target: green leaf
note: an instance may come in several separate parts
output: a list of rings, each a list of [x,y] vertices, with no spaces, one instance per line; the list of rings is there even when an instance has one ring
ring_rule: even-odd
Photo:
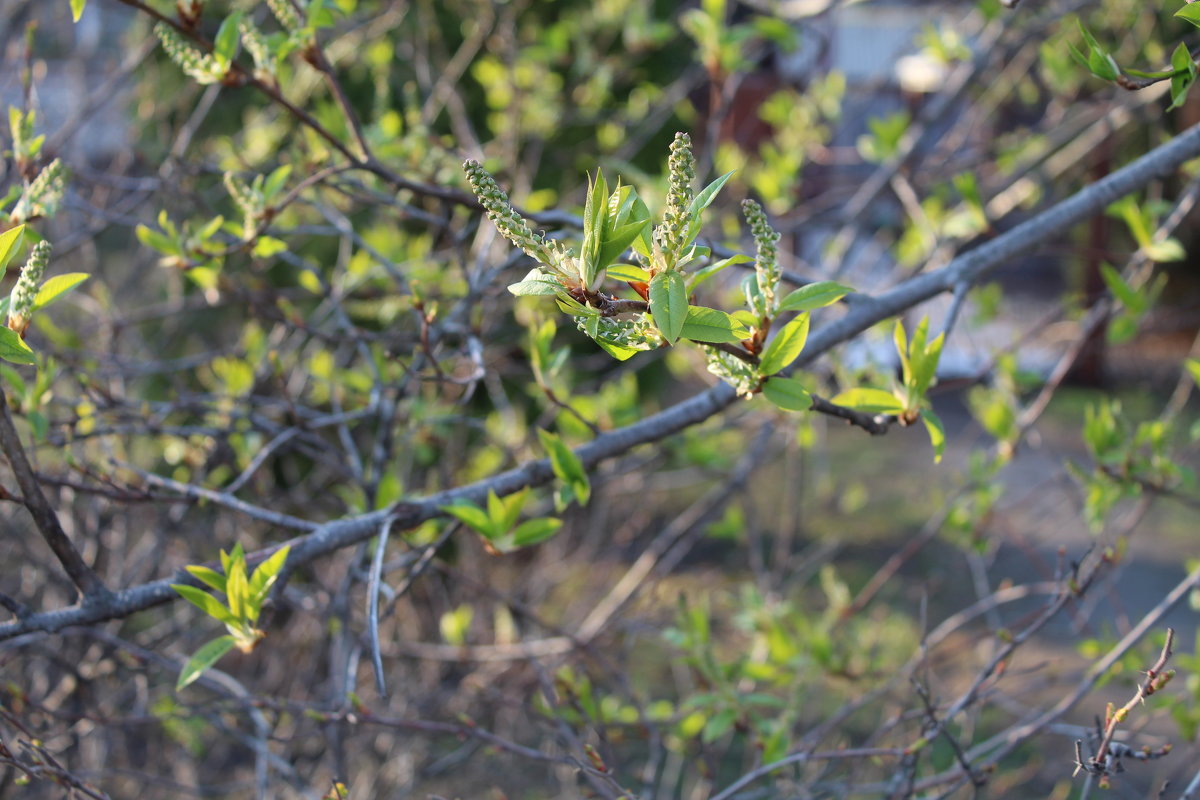
[[[225,635],[211,641],[204,645],[190,658],[181,671],[176,687],[176,692],[181,690],[196,680],[208,669],[233,648],[235,644],[233,636]]]
[[[735,173],[735,171],[730,171],[719,177],[714,180],[698,193],[695,196],[690,204],[687,212],[689,216],[694,217],[706,208],[710,206],[721,189],[725,184]]]
[[[893,331],[893,343],[901,363],[902,379],[906,385],[911,384],[912,374],[912,370],[909,355],[910,349],[907,342],[907,339],[902,320],[897,318]]]
[[[178,244],[167,236],[144,225],[139,224],[135,229],[135,233],[139,241],[144,245],[161,253],[169,255],[179,255],[180,251]]]
[[[493,519],[497,520],[498,530],[506,532],[512,530],[523,510],[528,497],[529,488],[527,487],[511,495],[502,502],[503,511],[498,517],[494,515]],[[490,510],[490,498],[494,493],[489,491],[489,512]]]
[[[25,229],[26,225],[20,225],[0,234],[0,275],[6,269],[9,262],[17,252],[21,242]]]
[[[453,504],[441,506],[440,510],[454,517],[488,539],[494,538],[499,532],[494,531],[489,515],[481,508],[465,499],[458,499]]]
[[[1173,52],[1171,61],[1173,72],[1171,79],[1171,92],[1172,102],[1167,111],[1172,110],[1182,105],[1186,98],[1191,85],[1195,82],[1197,75],[1197,68],[1188,47],[1181,41]],[[1195,4],[1189,4],[1185,9]]]
[[[607,273],[608,277],[619,281],[649,283],[651,278],[648,272],[643,268],[627,264],[613,264],[608,268]]]
[[[701,217],[701,212],[711,204],[721,189],[735,172],[731,171],[719,177],[695,195],[687,210],[688,220],[688,230],[681,249],[686,249],[688,245],[695,240],[702,226]]]
[[[507,288],[510,293],[517,296],[545,296],[558,294],[564,288],[557,280],[540,269],[533,269],[520,282],[509,285]]]
[[[1147,257],[1156,262],[1167,262],[1180,261],[1185,258],[1186,253],[1181,243],[1176,238],[1169,238],[1164,240],[1152,242],[1142,248]]]
[[[610,355],[620,361],[625,361],[640,352],[637,348],[632,348],[602,339],[595,339],[596,344],[598,345]]]
[[[811,396],[803,387],[803,383],[797,379],[777,376],[766,379],[761,392],[765,398],[779,408],[790,411],[804,411],[811,407]]]
[[[239,37],[238,26],[240,20],[243,15],[242,11],[236,11],[223,21],[214,40],[213,55],[226,67],[231,64],[234,58]]]
[[[251,618],[249,603],[249,584],[246,573],[244,555],[240,558],[232,560],[226,571],[226,598],[229,609],[239,621]]]
[[[35,297],[34,304],[34,311],[42,309],[57,301],[60,297],[88,279],[89,275],[85,273],[66,273],[49,278],[40,287]]]
[[[261,608],[261,603],[276,581],[286,562],[290,549],[290,545],[285,545],[259,564],[252,575],[250,581],[250,593],[256,611]]]
[[[32,365],[36,362],[34,351],[22,340],[20,336],[7,327],[0,327],[0,357],[12,363]]]
[[[727,314],[716,309],[697,306],[689,306],[686,320],[680,332],[680,338],[709,343],[735,343],[749,338],[750,332],[740,323]]]
[[[779,311],[808,311],[832,305],[846,295],[854,291],[851,287],[832,281],[823,281],[804,286],[790,293],[780,302]]]
[[[751,257],[741,254],[736,254],[694,271],[687,279],[687,287],[689,292],[693,291],[703,282],[729,266],[753,261]]]
[[[590,497],[590,483],[582,463],[575,454],[561,439],[558,435],[546,430],[539,430],[538,435],[550,458],[555,476],[564,484],[571,488],[580,505],[586,505]]]
[[[599,270],[603,270],[611,264],[627,250],[635,239],[639,238],[643,230],[649,226],[649,220],[631,222],[606,233],[599,254]]]
[[[492,525],[493,530],[504,532],[512,526],[503,524],[507,515],[507,511],[506,507],[494,490],[489,489],[486,510]]]
[[[1111,294],[1121,304],[1135,314],[1144,313],[1147,309],[1145,298],[1125,281],[1118,271],[1107,263],[1101,263],[1100,268],[1102,277]]]
[[[688,307],[685,279],[678,271],[669,270],[656,274],[649,284],[649,305],[655,324],[669,344],[675,344],[687,319]]]
[[[240,619],[228,609],[216,598],[200,588],[183,584],[172,584],[172,588],[185,599],[203,611],[209,616],[224,623],[237,623]]]
[[[652,235],[651,226],[646,226],[640,236],[631,243],[632,248],[639,254],[647,258],[652,256]],[[650,212],[644,201],[639,196],[634,199],[631,215],[631,219],[638,221],[650,219]]]
[[[562,526],[562,521],[556,518],[545,517],[528,520],[518,526],[512,535],[512,542],[515,547],[524,547],[539,543],[548,539],[555,535]]]
[[[600,316],[600,312],[596,309],[584,305],[575,300],[560,290],[557,295],[557,304],[562,311],[573,316],[582,317],[596,317]]]
[[[224,575],[210,568],[198,565],[192,566],[185,566],[185,570],[210,587],[218,591],[225,592],[226,583],[226,579]]]
[[[70,6],[73,22],[77,23],[80,19],[86,5],[87,0],[70,0]]]
[[[905,404],[892,393],[881,389],[861,387],[848,390],[839,394],[831,399],[833,403],[869,413],[899,414],[905,410]]]
[[[282,188],[290,175],[293,167],[289,164],[284,164],[272,171],[265,181],[262,190],[264,200],[269,202]]]
[[[1106,81],[1114,81],[1120,76],[1121,72],[1119,67],[1111,55],[1100,47],[1097,41],[1081,21],[1077,21],[1079,29],[1089,50],[1086,58],[1072,44],[1068,44],[1074,59],[1094,75]]]
[[[928,432],[935,456],[935,463],[940,463],[945,449],[945,433],[943,424],[939,417],[931,409],[925,409],[921,415],[922,420]]]
[[[580,279],[586,287],[593,288],[601,270],[600,257],[604,231],[604,223],[607,213],[608,188],[602,173],[598,169],[595,181],[589,177],[589,188],[583,216],[583,239],[581,247],[580,268]]]
[[[1200,6],[1193,3],[1188,3],[1177,11],[1174,16],[1178,17],[1200,27]]]
[[[287,251],[288,247],[286,242],[280,239],[266,235],[258,237],[252,250],[252,256],[256,258],[270,258],[274,256]]]
[[[787,367],[800,355],[806,343],[810,322],[808,313],[803,313],[791,321],[773,337],[761,354],[759,370],[762,375],[772,375]]]
[[[729,708],[720,710],[708,720],[702,731],[701,738],[704,743],[710,743],[718,739],[732,728],[737,719],[737,710]]]

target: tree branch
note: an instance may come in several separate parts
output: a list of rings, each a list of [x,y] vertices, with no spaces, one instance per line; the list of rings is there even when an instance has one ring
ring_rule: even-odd
[[[96,574],[84,560],[63,529],[55,512],[47,500],[33,471],[14,425],[5,393],[0,389],[0,447],[9,461],[22,494],[22,502],[30,514],[37,528],[72,581],[83,595],[83,605],[107,597],[110,593]]]
[[[918,275],[880,296],[857,303],[842,318],[813,332],[805,350],[787,372],[807,366],[835,346],[850,339],[875,324],[967,281],[973,281],[1087,218],[1104,210],[1110,203],[1158,178],[1166,175],[1186,161],[1200,155],[1200,125],[1197,125],[1042,213],[957,258],[940,270]],[[329,553],[372,537],[389,514],[394,517],[394,530],[406,530],[443,514],[439,508],[461,498],[483,505],[490,490],[502,495],[550,482],[554,476],[548,459],[537,460],[469,485],[398,504],[392,508],[326,523],[312,532],[291,541],[290,567],[303,565]],[[736,397],[735,389],[722,383],[634,424],[604,433],[575,451],[586,469],[639,445],[660,440],[710,418],[732,404]],[[87,624],[120,617],[176,598],[169,584],[192,578],[181,570],[175,576],[122,591],[103,602],[93,602],[36,614],[0,625],[0,641],[31,631],[56,631],[71,625]],[[260,551],[255,558],[265,558],[268,551]]]

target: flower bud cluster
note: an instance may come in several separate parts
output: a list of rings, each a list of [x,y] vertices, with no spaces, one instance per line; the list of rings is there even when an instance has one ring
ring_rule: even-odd
[[[776,310],[776,290],[779,279],[778,258],[776,245],[780,238],[780,234],[772,228],[763,209],[756,201],[748,199],[742,202],[743,213],[748,223],[756,245],[756,268],[757,284],[763,307],[754,309],[761,317],[772,317]]]
[[[243,215],[243,237],[252,238],[257,232],[258,221],[262,216],[265,206],[265,201],[261,192],[254,189],[232,172],[224,172],[223,179],[225,187]]]
[[[27,187],[11,213],[11,220],[15,223],[21,223],[36,217],[51,217],[56,213],[65,189],[65,169],[60,159],[55,159],[43,169]]]
[[[669,185],[663,222],[655,231],[655,240],[670,266],[675,263],[679,255],[678,251],[682,246],[686,237],[690,221],[688,213],[694,194],[692,186],[695,178],[695,162],[691,147],[690,136],[685,133],[677,133],[671,146],[668,164],[668,179]]]
[[[705,348],[708,372],[720,378],[735,389],[740,397],[749,399],[759,387],[762,381],[754,366],[747,362],[734,356],[711,348]]]
[[[633,318],[601,317],[595,320],[597,327],[596,338],[625,347],[637,350],[649,350],[659,348],[663,342],[662,335],[645,315],[639,315]],[[576,317],[576,326],[585,333],[589,333],[587,328],[589,319],[584,317]]]
[[[473,160],[466,160],[463,165],[470,186],[489,218],[500,232],[516,246],[545,266],[557,271],[557,260],[544,237],[533,232],[528,223],[511,205],[505,192],[499,188],[494,179],[479,163]]]
[[[282,27],[291,34],[303,28],[303,24],[300,17],[292,3],[291,0],[267,0],[267,5]]]
[[[218,83],[224,76],[225,71],[211,54],[204,54],[188,42],[175,29],[163,22],[159,22],[154,29],[168,57],[188,75],[201,84],[209,84]]]
[[[275,54],[263,34],[248,16],[243,16],[239,21],[238,26],[242,44],[250,54],[255,64],[255,77],[270,83],[274,83],[276,79],[276,59]]]
[[[51,245],[43,240],[35,245],[11,293],[7,326],[16,333],[23,336],[31,320],[35,298],[51,253]]]

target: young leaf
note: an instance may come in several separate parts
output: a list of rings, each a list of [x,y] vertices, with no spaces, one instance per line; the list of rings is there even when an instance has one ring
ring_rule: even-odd
[[[604,350],[610,355],[619,361],[625,361],[637,354],[639,350],[600,338],[593,340]]]
[[[608,277],[618,280],[628,282],[635,282],[648,283],[651,279],[649,273],[643,268],[627,264],[613,264],[607,271]]]
[[[823,281],[804,286],[790,293],[780,302],[779,311],[808,311],[828,306],[834,304],[844,296],[854,291],[851,287],[832,281]]]
[[[729,266],[753,261],[751,257],[741,254],[737,254],[708,265],[694,272],[688,277],[687,286],[689,292],[694,291],[698,285]]]
[[[269,202],[282,188],[290,175],[293,167],[289,164],[284,164],[272,171],[265,181],[262,189],[262,193],[264,200]]]
[[[699,213],[711,205],[719,191],[736,171],[730,171],[714,180],[698,193],[694,197],[688,208],[689,217],[695,218]]]
[[[208,669],[233,648],[235,644],[233,636],[225,635],[211,641],[204,645],[190,658],[181,671],[176,687],[176,692],[181,690],[196,680]]]
[[[70,0],[70,6],[73,22],[76,23],[80,20],[82,14],[85,8],[87,0]]]
[[[524,547],[539,543],[553,537],[561,527],[562,521],[556,518],[544,517],[528,520],[516,528],[512,535],[512,542],[515,547]]]
[[[224,593],[226,586],[226,579],[224,575],[207,567],[201,566],[186,566],[185,570],[211,588]]]
[[[597,283],[600,273],[622,255],[641,234],[643,230],[649,227],[649,220],[631,222],[606,233],[598,257],[598,264],[597,277],[592,284],[589,284],[590,288],[596,288]]]
[[[244,13],[237,10],[223,21],[214,40],[213,55],[227,66],[232,63],[234,58],[239,36],[238,25]]]
[[[90,277],[85,273],[67,273],[54,276],[45,281],[38,290],[34,300],[34,312],[46,307]]]
[[[912,390],[918,396],[923,396],[927,391],[934,381],[944,341],[944,331],[927,345],[923,345],[919,355],[914,352],[911,357],[913,362],[913,375]],[[914,345],[916,341],[914,337]]]
[[[488,539],[495,538],[500,532],[494,530],[489,516],[486,511],[465,499],[459,499],[452,504],[439,507],[441,510],[454,517]]]
[[[582,317],[597,317],[601,314],[598,310],[584,305],[575,300],[560,290],[557,295],[557,304],[562,311],[573,316]]]
[[[926,409],[922,411],[921,416],[929,435],[935,454],[935,463],[940,463],[945,449],[945,433],[943,424],[939,417],[930,409]]]
[[[787,367],[799,356],[805,345],[809,330],[809,314],[803,313],[791,321],[771,339],[761,355],[759,369],[762,375],[772,375]]]
[[[1186,253],[1181,243],[1176,238],[1169,238],[1159,241],[1153,241],[1142,248],[1144,253],[1152,260],[1160,263],[1178,261],[1185,259]]]
[[[669,344],[675,344],[687,319],[688,307],[685,280],[679,272],[669,270],[656,274],[649,284],[649,305],[655,324]]]
[[[527,487],[502,501],[503,512],[498,516],[492,516],[498,523],[498,530],[505,532],[512,530],[520,516],[524,508],[528,496],[529,488]],[[494,495],[494,492],[489,492],[489,505],[490,497]]]
[[[681,249],[686,249],[697,237],[702,226],[701,212],[711,204],[720,190],[735,172],[731,171],[714,180],[694,197],[687,210],[688,220],[688,230]]]
[[[803,411],[811,408],[811,398],[808,392],[804,389],[801,380],[779,376],[775,376],[766,380],[762,389],[762,393],[765,398],[779,408],[790,411]]]
[[[259,564],[252,575],[250,581],[250,590],[251,598],[255,603],[257,608],[261,608],[261,603],[270,589],[274,584],[284,565],[290,551],[290,545],[285,545]]]
[[[6,269],[8,264],[18,250],[25,230],[25,225],[20,225],[0,234],[0,274]]]
[[[607,213],[608,188],[601,171],[597,171],[596,179],[592,181],[589,176],[589,191],[587,196],[583,218],[583,239],[581,247],[580,268],[580,279],[585,286],[592,287],[601,270],[600,255],[604,232],[604,223]]]
[[[912,372],[909,353],[911,352],[907,342],[907,339],[902,320],[897,319],[893,330],[893,342],[897,353],[901,363],[901,368],[902,380],[906,385],[911,384]]]
[[[544,430],[539,430],[538,435],[550,458],[555,476],[564,484],[570,487],[581,505],[586,505],[590,497],[590,483],[583,466],[573,451],[554,433]]]
[[[905,410],[904,403],[892,393],[880,389],[860,387],[848,390],[837,395],[830,402],[869,413],[899,414]]]
[[[0,357],[12,363],[32,365],[36,363],[35,355],[33,351],[20,336],[7,327],[0,327]]]
[[[1174,16],[1178,17],[1200,27],[1200,8],[1193,3],[1190,3],[1185,5],[1176,12]]]
[[[680,338],[709,343],[735,343],[749,338],[750,332],[740,323],[727,314],[716,309],[690,305],[685,322],[680,333]]]
[[[242,620],[250,618],[248,601],[249,597],[249,587],[245,567],[244,554],[240,559],[236,559],[231,562],[227,571],[226,598],[230,612],[238,619]]]
[[[1196,79],[1197,75],[1197,68],[1188,48],[1184,43],[1180,41],[1173,53],[1171,61],[1173,72],[1171,79],[1171,91],[1172,102],[1167,110],[1169,111],[1181,106],[1187,97],[1188,91]],[[1183,8],[1190,8],[1191,4]]]
[[[1126,282],[1119,272],[1107,263],[1101,263],[1100,268],[1102,277],[1113,297],[1132,313],[1140,315],[1147,310],[1145,298],[1135,289]]]
[[[185,599],[215,619],[224,623],[236,623],[240,620],[216,598],[199,588],[183,584],[172,584],[172,588]]]

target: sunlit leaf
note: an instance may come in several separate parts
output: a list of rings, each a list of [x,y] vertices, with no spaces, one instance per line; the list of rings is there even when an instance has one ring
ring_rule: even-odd
[[[810,321],[808,313],[804,313],[789,322],[784,328],[774,335],[760,356],[759,372],[764,375],[772,375],[787,367],[800,355],[807,341]]]
[[[811,408],[811,396],[803,387],[803,383],[797,379],[779,376],[775,376],[766,380],[763,386],[762,393],[765,398],[779,408],[790,411],[803,411]]]
[[[232,636],[226,635],[210,641],[199,649],[187,662],[181,672],[176,687],[176,692],[181,690],[199,678],[207,670],[235,646],[235,642]]]
[[[851,287],[832,281],[822,281],[804,286],[790,293],[781,300],[779,306],[779,311],[808,311],[832,305],[846,295],[854,291]]]
[[[685,280],[679,272],[671,270],[656,274],[649,284],[649,305],[655,324],[669,344],[675,344],[687,319],[688,307]]]
[[[905,410],[904,403],[890,392],[873,388],[861,387],[848,390],[837,395],[830,400],[835,404],[870,413],[897,414]]]
[[[36,311],[46,307],[56,301],[62,296],[89,278],[87,273],[67,273],[54,276],[46,280],[39,289],[34,299],[34,310]]]

